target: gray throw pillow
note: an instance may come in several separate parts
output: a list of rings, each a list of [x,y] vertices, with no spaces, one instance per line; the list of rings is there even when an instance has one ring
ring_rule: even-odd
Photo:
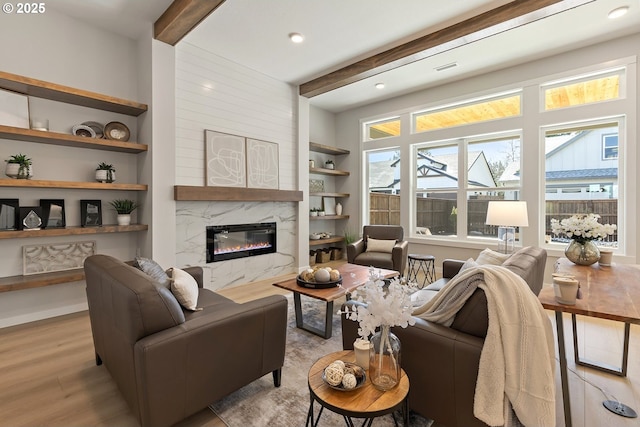
[[[144,272],[156,281],[167,288],[170,284],[169,277],[164,270],[158,263],[153,260],[147,258],[139,257],[135,257],[135,266],[139,269]]]

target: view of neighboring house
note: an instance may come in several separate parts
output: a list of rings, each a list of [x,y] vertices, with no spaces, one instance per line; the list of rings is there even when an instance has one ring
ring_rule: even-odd
[[[433,190],[458,187],[458,154],[439,154],[433,155],[426,151],[419,151],[416,165],[417,189]],[[371,192],[395,194],[400,194],[400,159],[394,159],[369,163],[370,173],[369,188]],[[496,186],[486,157],[482,151],[468,153],[468,176],[470,185],[476,187],[491,188]]]
[[[605,127],[547,136],[545,143],[546,200],[580,200],[613,199],[618,197],[618,127]],[[506,186],[514,184],[519,180],[520,168],[520,162],[516,162],[507,166],[499,180],[500,186]]]

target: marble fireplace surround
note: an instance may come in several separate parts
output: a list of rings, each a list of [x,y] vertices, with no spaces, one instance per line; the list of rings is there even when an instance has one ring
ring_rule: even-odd
[[[205,269],[205,278],[210,279],[204,286],[214,290],[290,273],[296,270],[297,236],[297,220],[298,202],[302,200],[302,192],[282,190],[259,190],[238,188],[230,189],[223,187],[199,187],[175,186],[176,212],[176,265],[190,266],[199,265]],[[255,223],[276,222],[278,235],[276,253],[229,260],[206,264],[206,226]]]

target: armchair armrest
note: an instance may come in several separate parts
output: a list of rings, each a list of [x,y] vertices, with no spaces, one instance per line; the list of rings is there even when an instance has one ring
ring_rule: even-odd
[[[365,248],[364,239],[360,239],[348,245],[347,246],[347,261],[352,264],[356,256],[365,251]]]
[[[399,271],[401,277],[404,275],[404,271],[407,263],[408,249],[409,241],[401,241],[396,243],[392,250],[392,255],[393,265],[395,270]]]
[[[287,323],[287,299],[279,294],[242,304],[233,303],[216,305],[214,309],[193,318],[182,324],[143,338],[135,344],[134,353],[136,383],[141,385],[139,403],[144,425],[159,425],[172,424],[182,419],[184,413],[192,413],[270,372],[280,369],[284,363]],[[177,403],[170,408],[165,403],[169,400]],[[180,413],[167,413],[174,410]]]
[[[443,272],[442,277],[450,279],[457,275],[462,267],[466,261],[450,259],[444,259],[443,262]]]

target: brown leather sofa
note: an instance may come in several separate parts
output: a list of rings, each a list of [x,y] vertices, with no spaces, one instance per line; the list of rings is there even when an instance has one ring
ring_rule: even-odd
[[[172,425],[247,384],[271,372],[276,386],[280,385],[281,371],[284,361],[287,321],[287,299],[282,296],[271,296],[243,304],[236,303],[203,287],[201,267],[185,268],[198,282],[198,307],[203,307],[202,311],[183,310],[171,291],[140,270],[110,256],[94,255],[86,259],[84,266],[86,277],[89,311],[97,364],[104,363],[131,409],[143,427],[160,427]]]
[[[401,364],[410,379],[409,407],[420,414],[448,427],[486,427],[486,424],[474,417],[473,412],[475,388],[480,356],[486,335],[488,324],[487,300],[483,290],[477,289],[458,313],[452,325],[448,327],[417,318],[415,325],[405,328],[395,327],[392,332],[400,338],[402,349]],[[534,293],[538,293],[542,286],[547,255],[544,249],[532,247],[525,247],[513,255],[502,265],[525,279]],[[342,319],[343,349],[353,349],[353,343],[357,337],[358,322],[347,319],[343,313]],[[447,260],[444,268],[449,280],[458,272],[464,261]],[[358,304],[350,300],[347,304]]]
[[[355,242],[347,245],[347,259],[349,263],[398,271],[402,277],[406,266],[408,251],[408,241],[404,241],[403,228],[397,225],[367,225],[363,227],[363,237]],[[369,237],[380,240],[396,240],[396,244],[393,248],[391,253],[379,252],[367,252],[367,240]]]

